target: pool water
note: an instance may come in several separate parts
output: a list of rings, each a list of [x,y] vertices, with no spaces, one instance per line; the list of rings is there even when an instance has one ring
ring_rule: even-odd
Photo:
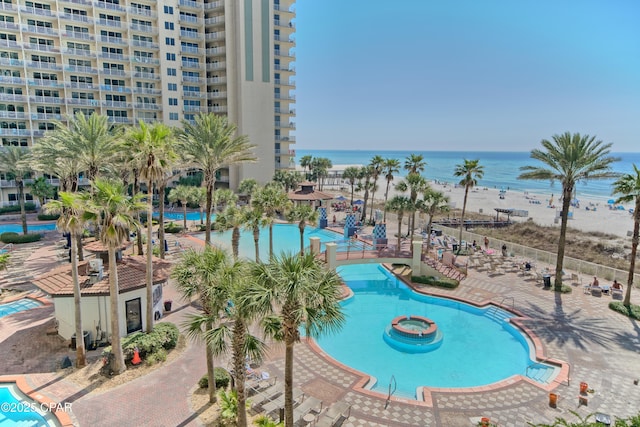
[[[10,384],[0,384],[0,401],[2,405],[0,408],[0,425],[4,427],[20,426],[29,427],[57,426],[59,425],[54,415],[46,411],[40,410],[40,404],[35,402],[21,392],[14,383]]]
[[[338,333],[318,338],[318,345],[329,355],[339,362],[378,379],[372,390],[387,394],[392,375],[396,380],[398,388],[396,394],[415,399],[417,386],[456,388],[489,385],[517,374],[526,375],[531,364],[545,371],[544,380],[548,381],[557,372],[555,368],[532,362],[529,343],[519,330],[506,321],[512,315],[494,306],[487,308],[478,308],[456,301],[428,296],[416,293],[378,264],[361,264],[339,267],[338,271],[355,295],[342,303],[347,320],[345,325]],[[430,352],[404,352],[396,349],[386,343],[383,337],[385,329],[394,318],[402,315],[413,315],[427,317],[435,322],[442,333],[442,344]]]
[[[274,254],[278,255],[283,252],[296,252],[300,250],[300,234],[298,224],[275,224],[273,227],[273,242]],[[309,246],[311,237],[319,237],[321,244],[321,251],[325,250],[323,243],[339,241],[343,239],[342,235],[328,230],[306,226],[304,234],[304,244],[306,249]],[[240,239],[239,250],[240,257],[255,259],[255,249],[253,237],[253,232],[249,230],[242,230]],[[265,227],[260,229],[259,239],[260,258],[264,260],[269,258],[269,228]],[[227,230],[223,232],[212,231],[211,238],[214,243],[228,249],[231,249],[231,240],[232,230]],[[195,236],[204,240],[204,232]]]
[[[28,310],[34,308],[41,306],[42,304],[34,300],[27,298],[21,299],[10,303],[0,304],[0,318],[22,311]]]
[[[27,224],[28,232],[47,231],[56,230],[56,223],[49,223],[47,224]],[[14,232],[22,234],[22,224],[2,224],[0,227],[0,234],[7,232]]]
[[[184,216],[182,212],[173,211],[169,212],[165,211],[164,214],[165,220],[183,221]],[[187,212],[187,220],[192,221],[200,221],[200,212]],[[216,214],[211,214],[211,220],[214,221],[216,217]],[[206,217],[206,213],[202,213],[203,222]],[[153,217],[158,217],[159,213],[155,212]]]

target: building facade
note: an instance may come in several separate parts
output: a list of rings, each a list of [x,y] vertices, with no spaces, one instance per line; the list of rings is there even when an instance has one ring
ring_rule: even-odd
[[[147,122],[160,121],[171,126],[180,126],[182,120],[192,120],[199,112],[210,112],[226,115],[256,147],[257,163],[224,170],[219,180],[233,188],[244,178],[254,178],[261,182],[270,181],[276,169],[287,169],[293,165],[294,95],[294,0],[168,0],[161,2],[148,0],[0,0],[0,134],[2,146],[33,146],[49,130],[53,129],[53,120],[63,120],[77,112],[105,114],[115,123],[133,125],[140,120]],[[0,175],[0,204],[17,203],[15,183]]]

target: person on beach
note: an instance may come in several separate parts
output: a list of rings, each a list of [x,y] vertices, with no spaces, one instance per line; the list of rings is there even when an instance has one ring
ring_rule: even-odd
[[[476,240],[474,238],[472,245],[473,250],[476,251],[478,248]]]
[[[592,287],[599,287],[599,282],[596,276],[594,276],[593,281],[591,284]]]
[[[484,237],[484,242],[485,250],[488,250],[489,248],[489,240],[487,236]]]
[[[612,285],[612,289],[622,290],[622,286],[615,278],[614,281]]]
[[[502,256],[505,257],[507,256],[507,248],[506,244],[503,244],[501,250],[502,248]]]

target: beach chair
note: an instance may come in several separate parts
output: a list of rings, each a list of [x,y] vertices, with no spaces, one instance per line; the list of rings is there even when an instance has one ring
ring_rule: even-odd
[[[275,399],[267,402],[262,405],[263,411],[267,414],[273,413],[280,408],[284,407],[284,403],[285,397],[283,393]],[[294,403],[304,397],[304,392],[298,388],[293,388],[293,399]]]
[[[620,288],[611,288],[610,292],[613,299],[622,299],[623,297],[623,285],[620,285]]]
[[[306,415],[312,411],[320,413],[322,409],[322,401],[312,396],[309,396],[301,402],[298,406],[294,407],[294,421],[297,420],[301,421]]]
[[[266,388],[250,398],[249,400],[251,403],[251,408],[255,410],[255,409],[259,407],[264,403],[270,401],[274,399],[283,392],[283,389],[274,385]]]
[[[343,421],[342,419],[347,420],[350,416],[351,405],[344,402],[336,402],[327,408],[327,410],[319,414],[319,415],[314,426],[317,427],[332,427],[338,424],[338,422]]]
[[[582,285],[582,281],[581,277],[577,274],[576,273],[572,273],[570,279],[572,284],[577,285]]]

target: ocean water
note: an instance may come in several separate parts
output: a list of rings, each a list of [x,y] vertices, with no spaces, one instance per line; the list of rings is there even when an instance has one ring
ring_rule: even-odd
[[[454,177],[453,173],[456,165],[461,164],[464,159],[479,159],[481,164],[484,168],[484,176],[479,182],[480,187],[498,188],[544,194],[560,194],[561,186],[558,182],[521,180],[516,179],[521,173],[520,166],[541,166],[539,162],[530,158],[530,152],[492,152],[472,151],[468,152],[454,151],[377,151],[355,150],[308,150],[296,149],[296,163],[302,156],[309,155],[319,157],[329,158],[334,165],[350,164],[363,165],[368,164],[375,155],[379,155],[385,158],[394,158],[399,160],[402,167],[406,158],[412,154],[422,154],[427,164],[422,175],[430,180],[435,180],[453,183],[459,182],[459,178]],[[589,198],[611,198],[613,180],[594,180],[586,183],[580,182],[577,186],[577,196]],[[622,160],[612,164],[613,171],[621,173],[633,173],[633,164],[640,166],[640,153],[611,153]],[[384,179],[380,177],[378,185],[384,187]],[[401,170],[398,176],[405,176],[405,171]]]

